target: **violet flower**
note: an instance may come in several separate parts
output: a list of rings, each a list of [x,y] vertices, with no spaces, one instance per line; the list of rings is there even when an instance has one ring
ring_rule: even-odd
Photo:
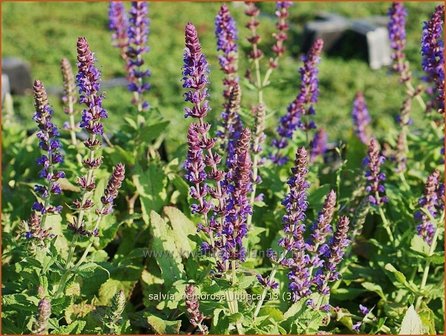
[[[314,104],[317,102],[319,93],[318,84],[318,70],[317,66],[320,60],[320,56],[324,42],[320,39],[317,39],[308,53],[302,57],[304,64],[299,70],[301,77],[300,91],[294,101],[288,106],[286,115],[281,117],[279,126],[277,128],[278,137],[273,141],[273,145],[277,148],[278,152],[288,146],[288,139],[292,139],[295,129],[300,128],[306,132],[311,129],[317,128],[314,120],[302,121],[303,116],[311,116],[315,114]],[[286,160],[281,155],[277,154],[271,157],[275,163],[283,164]]]
[[[202,324],[205,318],[203,314],[200,312],[199,305],[199,301],[197,296],[195,293],[195,287],[191,284],[187,284],[185,291],[185,303],[190,323],[195,327],[199,327],[201,332],[204,334],[207,333],[207,326]]]
[[[331,224],[334,214],[336,203],[336,194],[332,189],[326,197],[322,210],[319,213],[317,219],[314,223],[311,229],[311,238],[306,246],[307,250],[313,254],[311,258],[310,263],[313,268],[320,268],[323,264],[323,259],[329,246],[325,243],[329,234],[332,232]]]
[[[388,14],[390,19],[388,25],[388,30],[390,42],[390,45],[393,50],[391,57],[393,61],[393,70],[399,73],[401,83],[411,80],[411,74],[409,68],[409,64],[406,60],[404,52],[406,44],[406,33],[405,28],[407,12],[403,4],[404,3],[396,2],[389,7]]]
[[[324,263],[324,268],[323,275],[318,278],[318,285],[320,293],[324,295],[328,295],[330,291],[329,286],[329,282],[335,281],[339,279],[339,274],[337,271],[337,267],[342,260],[346,249],[350,245],[350,240],[348,239],[349,221],[348,217],[342,216],[338,221],[336,231],[330,243],[326,259]]]
[[[234,19],[232,17],[226,4],[223,4],[220,9],[215,19],[215,33],[217,40],[217,51],[221,51],[223,53],[218,57],[221,69],[225,74],[225,78],[222,80],[225,88],[223,93],[226,103],[230,94],[230,90],[239,80],[237,75],[238,65],[238,50],[236,40],[237,42],[238,36]]]
[[[100,198],[103,205],[103,207],[99,212],[99,214],[104,215],[110,214],[112,212],[113,202],[117,197],[119,188],[120,188],[125,177],[125,167],[122,163],[118,163],[114,168],[111,176],[104,191],[104,195]]]
[[[185,43],[186,47],[184,52],[183,83],[183,88],[191,89],[185,95],[185,101],[192,103],[193,108],[185,107],[185,117],[192,117],[202,119],[206,117],[210,109],[207,99],[208,95],[208,91],[207,87],[208,83],[208,76],[209,72],[208,63],[205,56],[202,52],[196,29],[194,25],[188,22],[185,29]]]
[[[39,141],[39,146],[44,153],[38,158],[37,163],[42,167],[39,176],[47,181],[45,185],[37,185],[33,188],[43,201],[41,202],[37,201],[33,204],[32,209],[42,214],[46,218],[46,214],[60,213],[63,206],[54,206],[50,204],[51,195],[57,195],[62,193],[58,180],[65,177],[65,172],[57,170],[57,165],[63,162],[63,156],[60,151],[61,144],[58,138],[59,132],[52,119],[54,113],[48,102],[47,93],[41,81],[36,80],[33,86],[35,105],[35,112],[33,118],[39,129],[36,134]]]
[[[378,206],[389,201],[385,195],[385,188],[383,182],[386,178],[384,173],[380,171],[381,169],[381,165],[385,162],[385,157],[380,154],[379,144],[376,139],[372,138],[369,145],[368,150],[368,156],[364,159],[363,164],[368,166],[368,170],[366,171],[365,176],[367,180],[367,185],[366,190],[369,194],[369,204]]]
[[[226,175],[226,189],[228,193],[224,215],[223,233],[224,237],[224,244],[222,248],[222,256],[223,262],[229,261],[245,261],[245,250],[243,246],[243,240],[246,236],[248,231],[247,222],[247,217],[252,211],[249,199],[249,194],[251,190],[252,179],[252,164],[249,151],[250,146],[251,134],[248,128],[244,128],[236,145],[235,156],[235,161],[231,170]]]
[[[217,136],[222,140],[221,147],[222,151],[227,153],[226,163],[229,168],[234,160],[235,151],[235,147],[243,129],[243,123],[240,116],[239,112],[240,108],[240,86],[236,81],[233,86],[230,88],[230,92],[226,106],[225,111],[221,114],[222,124],[220,129],[217,133]]]
[[[247,38],[248,41],[251,45],[252,49],[248,55],[249,59],[254,61],[261,58],[263,56],[263,52],[259,49],[258,45],[261,39],[257,32],[257,28],[260,23],[257,18],[261,12],[254,2],[247,2],[246,5],[245,15],[249,17],[249,20],[246,26],[251,32],[251,36]]]
[[[128,36],[128,20],[123,1],[111,1],[109,4],[109,28],[112,32],[112,39],[114,42],[114,47],[119,48],[122,59],[127,62],[127,48],[129,43]]]
[[[285,205],[286,213],[282,218],[284,231],[286,236],[279,240],[279,245],[292,254],[291,258],[282,260],[282,265],[291,269],[288,274],[289,282],[289,289],[292,294],[293,301],[297,301],[301,298],[311,294],[311,285],[309,269],[309,263],[310,259],[306,251],[306,246],[304,238],[305,226],[303,222],[308,205],[307,196],[307,191],[309,187],[309,183],[305,180],[308,173],[308,155],[304,147],[297,148],[295,165],[292,169],[292,175],[289,180],[290,191],[281,204]]]
[[[203,120],[209,111],[208,94],[208,65],[205,56],[202,52],[196,29],[193,24],[188,23],[185,28],[185,44],[183,74],[183,87],[190,89],[185,95],[185,101],[192,103],[192,107],[185,107],[185,117],[197,118],[199,122],[190,124],[188,135],[188,156],[185,164],[186,174],[185,178],[192,184],[189,194],[199,202],[191,206],[192,213],[201,213],[204,218],[204,223],[199,225],[199,229],[209,234],[211,243],[214,231],[221,232],[222,217],[225,207],[225,196],[222,184],[226,174],[217,168],[221,161],[221,157],[213,151],[216,140],[209,137],[210,125]],[[215,248],[204,241],[202,245],[202,251],[207,252]],[[214,204],[205,198],[209,194],[216,202]],[[209,180],[214,180],[214,186],[207,185]],[[212,214],[208,218],[208,212],[212,209]],[[204,171],[207,166],[209,171]]]
[[[429,21],[424,23],[421,43],[422,67],[426,74],[426,80],[433,84],[434,100],[432,104],[440,113],[444,113],[444,50],[443,33],[444,11],[444,5],[438,5]]]
[[[76,77],[78,88],[79,88],[80,98],[79,102],[85,104],[86,106],[82,113],[82,120],[79,126],[92,135],[103,135],[103,130],[102,119],[108,118],[107,112],[105,110],[102,106],[102,100],[103,96],[100,92],[100,71],[94,66],[95,58],[89,47],[88,43],[85,37],[79,37],[77,43],[77,47],[78,73]],[[98,141],[88,141],[92,138],[83,143],[90,149],[99,145]]]
[[[28,221],[24,222],[26,229],[24,236],[27,239],[36,239],[40,241],[43,241],[48,238],[53,238],[56,236],[51,233],[52,227],[46,229],[42,227],[42,218],[39,212],[32,211],[30,217]]]
[[[288,8],[292,5],[292,1],[278,1],[276,4],[276,10],[275,14],[278,20],[276,24],[277,32],[272,35],[276,41],[272,48],[273,53],[275,54],[275,58],[270,58],[269,63],[270,68],[275,69],[278,65],[278,60],[284,53],[286,49],[284,45],[284,41],[288,39],[287,32],[289,28],[287,21],[288,15]]]
[[[193,185],[190,188],[190,196],[198,201],[198,204],[193,204],[191,207],[192,213],[207,214],[211,208],[211,204],[205,200],[209,188],[205,182],[207,177],[205,170],[205,168],[202,139],[204,133],[208,132],[209,124],[206,124],[205,128],[196,123],[192,123],[189,125],[188,136],[188,149],[187,158],[184,166],[186,170],[185,179]]]
[[[45,298],[40,299],[38,305],[38,311],[36,319],[36,329],[33,331],[38,334],[47,334],[48,332],[48,325],[49,319],[51,315],[51,303],[48,298],[43,297]]]
[[[319,156],[323,156],[327,149],[328,137],[328,136],[324,129],[320,128],[322,129],[318,129],[314,136],[314,137],[310,144],[311,148],[310,157],[310,162],[312,162]]]
[[[131,4],[130,15],[128,27],[128,45],[127,52],[129,77],[129,82],[128,89],[135,94],[132,103],[137,106],[139,112],[147,109],[149,105],[142,97],[144,93],[150,89],[150,84],[145,81],[151,74],[149,70],[142,70],[144,63],[143,55],[150,50],[147,45],[149,30],[148,7],[148,3],[144,1],[133,1]]]
[[[82,114],[82,121],[80,125],[89,135],[88,139],[83,142],[89,151],[87,157],[83,160],[83,164],[87,171],[86,174],[78,179],[78,183],[82,191],[82,195],[81,199],[75,200],[72,205],[79,211],[78,215],[69,226],[74,232],[83,235],[91,235],[96,233],[90,232],[85,228],[85,223],[83,219],[86,210],[90,209],[94,206],[94,202],[91,196],[96,187],[94,172],[102,164],[102,156],[97,156],[96,152],[102,143],[103,126],[102,119],[107,118],[107,113],[102,106],[102,100],[103,96],[100,92],[100,72],[95,66],[95,61],[94,56],[89,47],[87,40],[83,37],[78,37],[77,46],[78,73],[76,77],[80,95],[80,103],[87,105]]]
[[[417,227],[417,234],[421,237],[431,246],[433,239],[436,229],[436,225],[432,222],[430,218],[424,211],[428,212],[435,219],[444,206],[444,184],[440,182],[440,172],[436,169],[427,179],[424,190],[424,195],[419,199],[418,204],[422,209],[416,211],[414,217],[420,223]]]
[[[367,128],[371,120],[367,107],[366,101],[364,96],[362,92],[357,92],[353,103],[352,116],[353,123],[356,135],[357,135],[361,142],[367,145],[369,142],[369,136],[367,130]]]

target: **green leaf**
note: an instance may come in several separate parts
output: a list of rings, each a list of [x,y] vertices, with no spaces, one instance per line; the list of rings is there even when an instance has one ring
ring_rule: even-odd
[[[170,122],[168,121],[161,121],[161,122],[149,125],[146,125],[141,128],[140,127],[139,136],[140,140],[145,143],[149,143],[156,139],[162,134],[165,132],[166,128]]]
[[[420,335],[424,333],[425,329],[422,322],[420,317],[415,310],[413,305],[411,305],[406,312],[402,322],[401,327],[399,334],[402,335]]]
[[[410,248],[414,251],[419,253],[425,256],[429,255],[430,247],[424,240],[423,238],[417,235],[415,235],[412,239],[410,244],[411,244]]]
[[[168,286],[172,285],[177,280],[181,279],[184,272],[184,268],[181,257],[174,242],[175,237],[174,236],[172,230],[161,216],[154,211],[151,211],[150,216],[150,228],[153,236],[152,247],[153,253],[162,273],[165,285]]]
[[[396,287],[400,288],[404,288],[404,287],[415,293],[419,290],[413,285],[408,282],[404,274],[396,269],[394,266],[389,263],[387,263],[384,268],[387,272],[387,275],[391,280]]]
[[[77,320],[75,321],[74,321],[68,325],[64,326],[62,326],[56,330],[50,333],[52,334],[62,335],[75,334],[81,334],[86,324],[86,322],[81,320]]]
[[[267,316],[271,319],[277,322],[282,322],[280,321],[284,320],[284,314],[277,308],[269,306],[265,306],[260,309],[259,316]]]
[[[148,217],[151,210],[159,212],[161,209],[167,197],[167,194],[165,189],[167,184],[167,178],[162,168],[156,163],[150,163],[147,169],[143,170],[139,165],[135,169],[135,173],[133,176],[133,181],[140,196],[140,199],[143,212],[143,217],[146,222],[148,222]]]
[[[147,321],[149,324],[157,334],[178,334],[181,326],[181,322],[180,320],[174,321],[167,321],[153,315],[151,315],[147,317]]]
[[[169,219],[173,230],[174,241],[176,245],[178,251],[181,256],[187,258],[192,252],[196,248],[196,243],[192,241],[187,237],[190,235],[197,235],[197,228],[195,224],[178,209],[174,207],[166,206],[164,208],[164,212]]]
[[[419,311],[419,315],[421,320],[423,324],[426,328],[427,330],[426,332],[430,335],[434,335],[436,334],[435,325],[435,317],[433,311],[427,306],[425,302],[423,302],[421,307]]]
[[[373,283],[368,282],[364,282],[360,284],[366,289],[379,295],[382,299],[386,300],[386,297],[381,286]]]

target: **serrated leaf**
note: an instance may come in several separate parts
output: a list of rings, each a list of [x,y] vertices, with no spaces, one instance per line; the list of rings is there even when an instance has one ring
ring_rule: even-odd
[[[133,181],[140,196],[140,200],[143,212],[143,217],[146,222],[148,222],[148,216],[152,210],[159,212],[161,209],[167,196],[165,188],[167,184],[167,178],[162,168],[156,163],[151,163],[146,170],[142,170],[142,168],[138,166],[135,170],[133,177]]]
[[[420,317],[416,311],[415,310],[413,305],[411,305],[406,312],[402,322],[401,327],[399,334],[402,335],[420,335],[424,333],[425,329],[422,322]]]
[[[181,326],[181,322],[180,320],[174,321],[167,321],[153,315],[151,315],[147,317],[147,321],[156,333],[161,334],[178,334]]]
[[[169,219],[173,230],[174,240],[178,251],[181,256],[187,258],[192,252],[196,248],[196,243],[190,240],[187,236],[197,234],[197,229],[195,224],[178,209],[174,207],[166,206],[164,208],[164,212]]]
[[[169,286],[181,278],[184,272],[184,268],[181,257],[174,242],[174,236],[172,230],[161,216],[154,211],[151,211],[150,216],[150,227],[153,238],[152,244],[153,254],[162,272],[165,286]]]

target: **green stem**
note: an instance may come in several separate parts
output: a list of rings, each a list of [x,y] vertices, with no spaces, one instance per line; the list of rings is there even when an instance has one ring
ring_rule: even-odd
[[[420,292],[425,288],[427,281],[429,273],[431,261],[427,259],[424,269],[421,283],[419,288]],[[428,257],[432,256],[435,250],[439,233],[437,232],[439,232],[438,228],[436,228],[432,241],[432,243],[430,247]],[[421,294],[417,299],[415,308],[418,310],[419,309],[422,302],[423,297]]]
[[[381,207],[378,204],[378,210],[381,218],[383,222],[383,226],[388,234],[390,242],[393,242],[394,240],[394,238],[391,230],[390,225]]]

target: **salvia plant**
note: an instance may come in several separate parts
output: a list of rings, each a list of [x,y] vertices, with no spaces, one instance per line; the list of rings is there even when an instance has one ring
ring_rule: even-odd
[[[405,29],[413,14],[404,3],[389,3],[387,27],[392,64],[381,74],[393,85],[398,97],[391,131],[380,137],[380,114],[390,113],[375,103],[368,86],[344,96],[348,122],[341,121],[343,140],[333,137],[332,122],[323,119],[324,83],[332,73],[323,63],[332,56],[325,54],[323,38],[314,38],[307,52],[294,58],[297,3],[282,1],[269,5],[254,2],[214,5],[214,21],[203,23],[199,15],[177,23],[183,34],[178,54],[164,52],[166,60],[155,60],[156,43],[149,54],[149,29],[159,33],[162,21],[149,17],[154,5],[143,1],[108,3],[108,26],[115,59],[125,83],[118,108],[108,106],[109,95],[102,76],[103,68],[95,40],[80,36],[71,44],[76,56],[63,55],[58,65],[62,100],[58,103],[40,79],[33,82],[34,111],[26,114],[35,124],[30,131],[13,118],[4,123],[3,208],[2,329],[7,334],[444,334],[444,153],[444,5],[436,6],[419,29],[419,41],[410,40]],[[165,79],[159,64],[176,56],[176,91],[183,101],[176,109],[177,119],[170,121],[159,99],[158,77]],[[285,106],[272,99],[273,88],[290,85],[294,97],[284,97]],[[173,129],[181,140],[172,151],[168,129]],[[421,64],[411,62],[409,47],[418,48]],[[288,82],[278,75],[291,64]],[[117,128],[110,124],[116,117],[121,120]]]

